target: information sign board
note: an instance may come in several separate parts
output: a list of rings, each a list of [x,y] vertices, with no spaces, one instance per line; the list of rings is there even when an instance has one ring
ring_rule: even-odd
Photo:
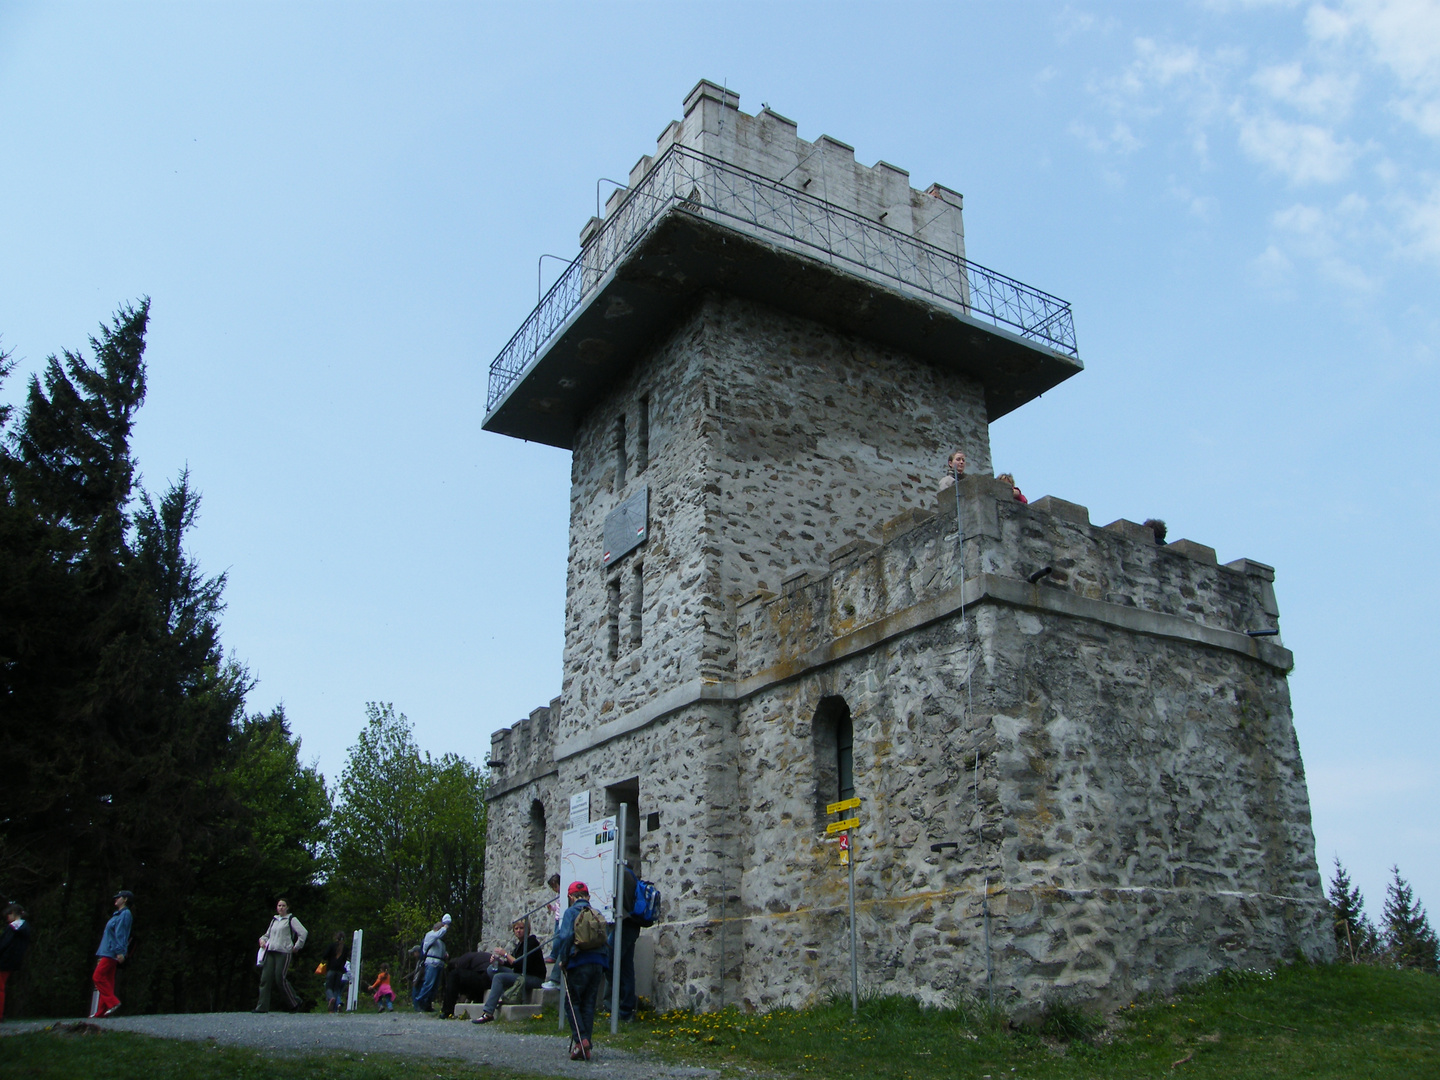
[[[617,847],[617,819],[612,816],[563,832],[560,870],[562,891],[567,890],[570,884],[577,881],[583,882],[589,890],[591,906],[608,919],[613,910],[614,896],[615,862]]]

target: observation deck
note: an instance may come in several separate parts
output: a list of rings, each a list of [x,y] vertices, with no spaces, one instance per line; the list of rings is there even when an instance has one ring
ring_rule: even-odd
[[[726,122],[789,130],[796,164],[778,180],[680,141],[690,134],[680,121],[666,129],[658,155],[640,159],[627,186],[612,195],[606,217],[593,219],[582,233],[582,249],[490,365],[485,430],[568,449],[584,412],[697,297],[708,289],[737,294],[959,371],[981,382],[992,422],[1081,370],[1069,303],[964,258],[958,194],[936,186],[922,196],[908,187],[908,174],[883,163],[869,169],[855,165],[850,147],[824,136],[813,145],[793,138],[794,124],[766,110],[753,119],[737,111],[738,96],[703,80],[686,101],[686,122],[696,113],[695,140],[723,150],[736,146],[723,140]],[[955,250],[885,222],[889,208],[874,217],[806,190],[855,189],[857,173],[862,181],[904,187],[903,208],[937,206],[927,225],[952,211],[957,227]],[[850,151],[849,173],[836,171],[835,149]],[[872,211],[880,205],[857,196],[854,202]]]

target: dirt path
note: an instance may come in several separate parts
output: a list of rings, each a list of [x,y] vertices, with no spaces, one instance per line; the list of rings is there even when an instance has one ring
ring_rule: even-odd
[[[607,1080],[684,1080],[718,1075],[713,1070],[671,1065],[617,1049],[600,1047],[591,1063],[568,1061],[568,1042],[560,1036],[517,1032],[517,1024],[474,1025],[465,1021],[439,1021],[436,1017],[399,1012],[377,1014],[194,1013],[111,1018],[94,1022],[107,1028],[166,1038],[221,1043],[289,1054],[338,1049],[365,1053],[378,1052],[405,1056],[449,1058],[552,1077],[583,1076]],[[6,1022],[0,1025],[0,1036],[19,1034],[46,1026],[53,1021]]]

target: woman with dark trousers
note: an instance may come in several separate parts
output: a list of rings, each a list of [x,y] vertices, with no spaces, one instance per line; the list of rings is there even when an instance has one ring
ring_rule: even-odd
[[[20,969],[31,939],[32,930],[22,906],[13,902],[4,908],[3,916],[0,920],[0,1020],[4,1019],[6,984],[10,975]]]
[[[340,998],[346,992],[342,981],[347,950],[345,946],[343,931],[337,931],[322,956],[322,961],[325,965],[324,991],[327,1002],[328,1012],[333,1013],[340,1011]]]

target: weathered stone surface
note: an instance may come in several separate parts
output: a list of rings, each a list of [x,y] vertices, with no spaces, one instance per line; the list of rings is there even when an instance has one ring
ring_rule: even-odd
[[[988,895],[997,994],[1011,1006],[1055,992],[1114,1002],[1231,965],[1260,965],[1297,950],[1321,958],[1332,949],[1286,677],[1293,660],[1277,639],[1247,636],[1277,622],[1272,568],[1244,559],[1218,566],[1213,549],[1186,540],[1160,547],[1149,530],[1124,520],[1095,528],[1084,507],[1050,496],[1026,507],[991,477],[984,389],[974,379],[752,301],[711,293],[664,325],[575,432],[562,695],[495,738],[486,883],[486,931],[498,937],[512,916],[545,899],[543,878],[557,863],[570,793],[589,790],[595,817],[638,795],[635,858],[666,895],[663,922],[645,933],[654,945],[653,996],[659,1006],[800,1005],[848,984],[845,883],[823,807],[837,796],[836,711],[841,700],[853,726],[854,791],[863,800],[855,851],[861,974],[865,988],[937,1000],[984,984],[982,901]],[[793,124],[771,114],[744,119],[717,87],[702,85],[666,134],[759,170],[796,166]],[[866,212],[919,206],[900,169],[856,167],[843,144],[820,138],[810,170]],[[648,539],[608,567],[601,563],[604,518],[642,482],[650,489]],[[971,476],[937,492],[947,452],[965,448]]]

